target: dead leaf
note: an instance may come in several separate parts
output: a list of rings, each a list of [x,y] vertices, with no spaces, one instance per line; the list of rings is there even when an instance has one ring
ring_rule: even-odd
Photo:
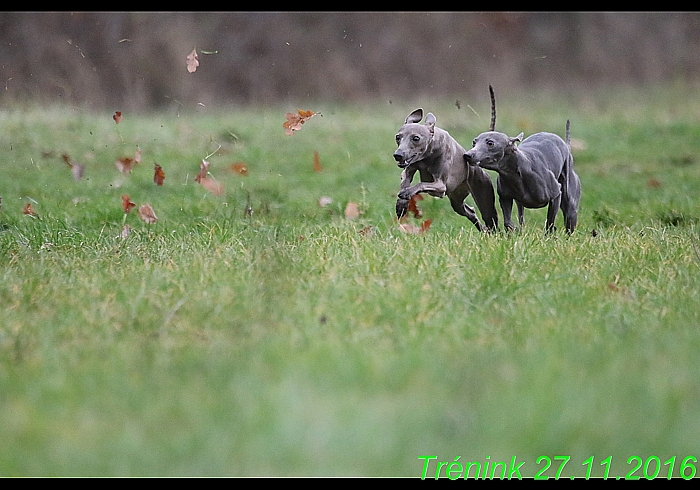
[[[33,217],[38,217],[38,215],[34,209],[31,203],[27,203],[24,207],[22,213]]]
[[[130,199],[129,195],[123,195],[121,196],[122,202],[122,207],[125,213],[129,213],[133,207],[134,208],[136,204],[130,201]]]
[[[408,212],[412,212],[415,218],[417,219],[422,217],[422,212],[418,209],[417,205],[417,201],[423,200],[422,194],[414,194],[409,201],[408,208]]]
[[[370,237],[374,235],[374,231],[373,226],[369,225],[362,228],[359,232],[359,234],[364,237]]]
[[[200,169],[199,173],[195,176],[195,181],[198,182],[207,177],[208,171],[210,164],[209,162],[203,159],[202,160],[200,164]]]
[[[123,173],[131,173],[134,166],[138,163],[133,158],[127,157],[118,159],[115,163],[115,165],[118,170]]]
[[[430,227],[432,220],[429,219],[422,222],[420,226],[413,225],[409,223],[399,223],[399,227],[402,232],[409,234],[421,234],[426,232]]]
[[[115,165],[118,170],[123,173],[131,173],[131,172],[136,164],[140,163],[141,159],[141,150],[137,149],[133,158],[127,157],[121,158],[116,161]]]
[[[247,176],[248,174],[248,169],[246,164],[242,162],[238,162],[230,165],[231,170],[235,173],[239,174],[240,175]]]
[[[63,153],[62,158],[64,161],[71,169],[72,174],[75,181],[79,181],[83,177],[85,166],[77,163],[71,162],[69,156]]]
[[[116,124],[118,124],[122,119],[122,115],[121,111],[115,111],[115,113],[113,116],[113,118]]]
[[[220,183],[209,177],[204,177],[199,180],[200,185],[210,192],[215,195],[219,195],[223,194],[224,190],[223,184]]]
[[[151,205],[147,203],[140,206],[138,212],[139,210],[139,215],[142,220],[148,224],[152,224],[156,223],[158,219]]]
[[[121,239],[125,239],[130,233],[131,228],[130,227],[128,224],[125,224],[122,229],[121,233],[120,234]]]
[[[221,195],[224,191],[223,184],[216,181],[212,177],[208,177],[208,170],[211,163],[202,158],[200,165],[200,169],[199,173],[195,177],[195,181],[197,182],[208,191],[215,195]]]
[[[460,100],[456,100],[455,105],[456,106],[458,110],[461,109],[461,104]]]
[[[162,168],[159,164],[155,163],[154,176],[154,181],[158,186],[162,186],[164,181],[165,176],[164,172]]]
[[[332,203],[333,201],[334,200],[330,197],[326,196],[323,196],[318,199],[318,204],[320,207],[324,207]]]
[[[647,185],[650,189],[651,188],[657,189],[662,187],[662,184],[658,179],[654,178],[650,178],[647,183]]]
[[[300,130],[305,122],[315,115],[320,115],[322,114],[311,111],[304,111],[300,109],[297,109],[297,114],[291,113],[287,113],[286,116],[287,121],[282,124],[285,129],[285,134],[292,135],[296,131]]]
[[[196,49],[192,49],[194,50],[187,56],[187,69],[189,73],[194,73],[199,65],[198,56],[196,52]]]
[[[322,167],[320,161],[320,157],[318,151],[314,151],[313,156],[313,168],[315,172],[320,172],[322,171]]]
[[[348,202],[345,209],[345,217],[347,220],[351,220],[356,219],[358,218],[360,214],[359,207],[358,203],[352,202]]]

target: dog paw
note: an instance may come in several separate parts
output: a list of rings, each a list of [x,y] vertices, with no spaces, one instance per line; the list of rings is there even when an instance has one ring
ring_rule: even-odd
[[[400,200],[404,200],[409,201],[412,196],[411,192],[406,188],[407,189],[403,189],[398,193],[398,197]]]
[[[399,198],[396,203],[396,214],[398,219],[402,218],[406,215],[408,210],[409,200]]]

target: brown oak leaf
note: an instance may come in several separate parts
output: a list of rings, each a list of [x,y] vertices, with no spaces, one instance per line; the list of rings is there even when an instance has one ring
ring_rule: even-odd
[[[208,171],[210,164],[209,162],[203,159],[202,160],[200,164],[200,169],[198,173],[195,177],[195,181],[198,182],[207,177]]]
[[[130,201],[130,196],[125,194],[121,196],[122,202],[122,207],[125,213],[129,213],[136,205],[136,204]]]
[[[360,212],[358,203],[352,202],[348,202],[345,209],[345,217],[347,220],[351,220],[359,218]]]
[[[204,177],[199,180],[200,185],[210,192],[215,195],[219,195],[223,194],[224,190],[223,184],[216,181],[210,177]]]
[[[133,158],[127,157],[121,158],[116,161],[115,165],[118,170],[123,173],[131,173],[131,172],[136,164],[140,163],[141,159],[141,150],[137,149]]]
[[[297,113],[287,113],[286,118],[287,120],[282,124],[285,129],[285,134],[292,135],[296,131],[300,130],[305,122],[315,115],[320,114],[312,111],[304,111],[300,109],[297,109]]]
[[[83,176],[85,168],[84,165],[72,162],[67,154],[62,154],[62,158],[64,161],[71,169],[72,174],[75,181],[79,181]]]
[[[409,234],[421,234],[427,231],[430,227],[432,220],[429,219],[422,222],[420,226],[413,225],[409,223],[399,223],[399,227],[402,232]]]
[[[236,162],[238,163],[233,163],[230,165],[230,169],[235,173],[239,174],[240,175],[247,176],[248,174],[248,169],[246,164],[242,162]]]
[[[155,163],[154,176],[154,181],[158,186],[162,186],[164,181],[165,176],[164,172],[162,168],[159,164]]]
[[[148,224],[152,224],[156,223],[158,219],[151,205],[147,203],[140,206],[138,212],[139,210],[139,215],[142,220]]]
[[[27,203],[23,208],[23,214],[28,215],[33,217],[37,217],[38,215],[34,209],[31,203]]]
[[[417,205],[417,201],[422,200],[423,200],[423,198],[421,194],[414,194],[409,201],[408,208],[408,212],[412,212],[414,216],[416,219],[422,217],[422,212],[418,209]]]

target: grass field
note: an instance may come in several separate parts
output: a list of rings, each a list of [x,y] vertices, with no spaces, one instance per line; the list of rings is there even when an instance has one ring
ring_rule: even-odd
[[[424,234],[403,234],[393,216],[400,171],[393,162],[394,134],[408,113],[420,105],[465,146],[489,125],[488,95],[477,101],[388,101],[354,107],[304,103],[301,109],[321,111],[291,137],[281,127],[290,106],[128,114],[116,125],[110,113],[68,107],[5,108],[0,116],[0,476],[47,475],[359,475],[420,477],[426,456],[433,456],[426,477],[433,478],[439,462],[507,462],[518,461],[521,476],[532,476],[552,462],[544,474],[554,478],[564,456],[570,456],[561,476],[603,476],[610,455],[609,476],[692,475],[700,450],[700,236],[700,87],[675,86],[643,89],[613,89],[570,101],[537,93],[516,99],[499,95],[497,129],[511,134],[550,131],[563,135],[566,118],[571,118],[575,165],[583,184],[578,230],[567,238],[559,214],[557,234],[544,235],[545,210],[526,210],[523,230],[483,236],[443,200],[426,197],[418,206],[432,225]],[[159,220],[152,225],[121,209],[124,193],[137,205],[151,204]],[[203,157],[225,192],[217,196],[194,181]],[[143,156],[130,174],[119,173],[114,162],[137,151]],[[84,176],[76,182],[61,155],[85,166]],[[360,217],[348,221],[344,211],[348,201],[359,204]],[[153,183],[154,163],[161,165],[166,177],[162,187]],[[444,466],[439,474],[463,477],[458,466]],[[237,161],[247,165],[248,176],[230,170]],[[323,195],[333,199],[325,208],[317,203]],[[22,213],[28,203],[36,214]]]

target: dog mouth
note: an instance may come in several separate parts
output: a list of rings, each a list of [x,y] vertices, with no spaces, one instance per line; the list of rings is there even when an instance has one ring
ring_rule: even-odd
[[[485,168],[489,168],[494,166],[495,160],[492,158],[487,157],[483,159],[478,159],[471,157],[473,158],[465,158],[468,164],[472,166],[477,166]]]
[[[415,155],[409,155],[407,158],[399,159],[396,162],[398,167],[401,168],[405,168],[409,166],[414,159],[415,161]]]
[[[464,159],[468,165],[473,166],[479,166],[482,162],[481,160],[477,160],[474,156],[468,154],[464,154]]]

